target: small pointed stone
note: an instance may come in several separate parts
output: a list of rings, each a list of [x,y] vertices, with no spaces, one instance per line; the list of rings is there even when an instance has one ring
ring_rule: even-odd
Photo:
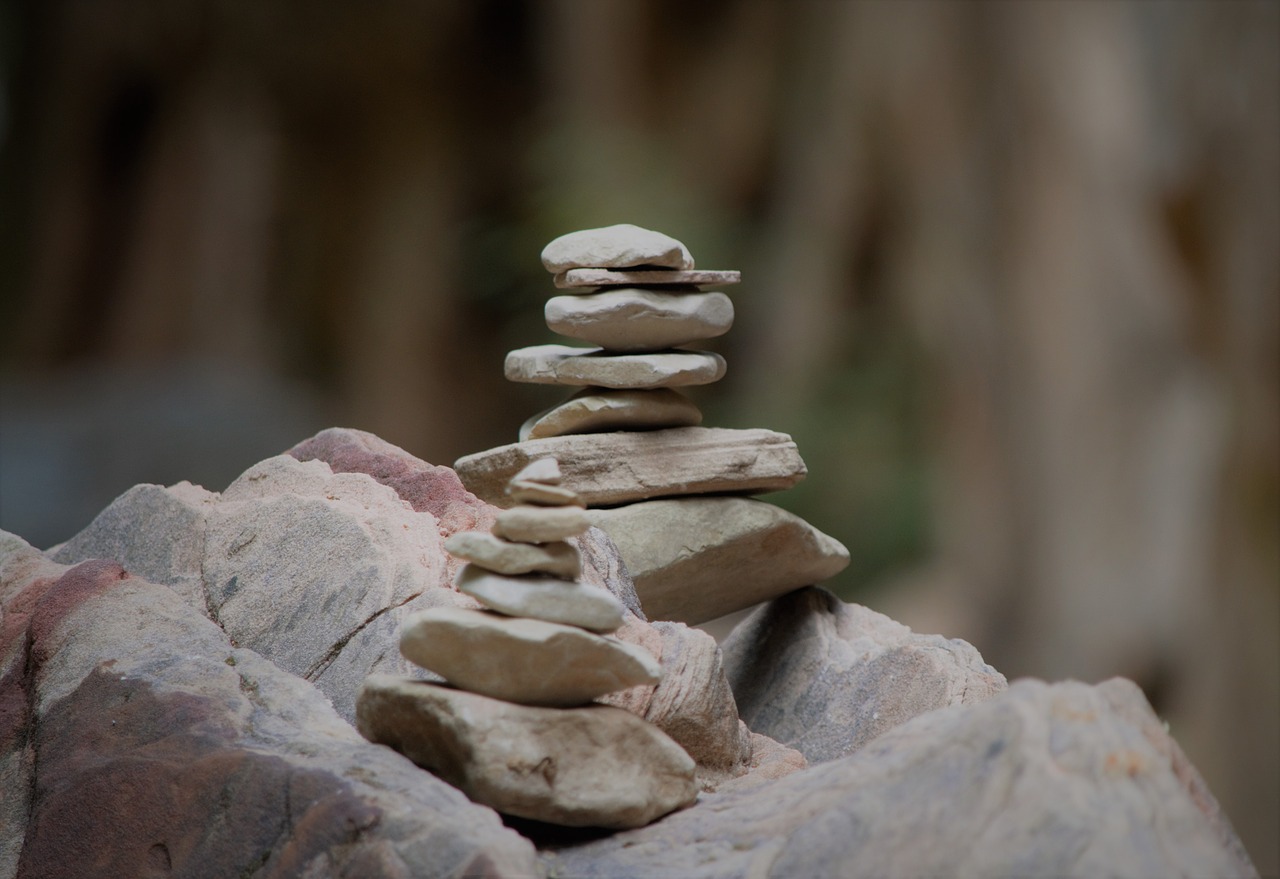
[[[686,271],[654,269],[650,270],[613,270],[593,268],[575,268],[556,274],[554,281],[556,287],[571,292],[592,293],[596,288],[614,287],[692,286],[701,289],[708,289],[740,283],[740,272],[735,270],[725,271],[690,270]]]
[[[582,348],[559,345],[539,345],[513,350],[507,354],[504,368],[506,379],[516,382],[637,389],[711,384],[724,376],[726,365],[722,356],[711,352],[673,351],[639,354],[610,354],[599,348]]]
[[[534,460],[512,478],[518,480],[549,485],[559,485],[563,479],[557,460],[553,456]]]
[[[521,504],[502,511],[497,516],[491,532],[496,536],[507,540],[524,543],[545,543],[564,540],[584,533],[590,526],[584,508],[575,505],[557,506],[538,506]]]
[[[656,684],[661,678],[661,664],[645,649],[575,627],[537,620],[506,617],[483,611],[449,607],[434,607],[411,614],[401,628],[400,650],[407,660],[443,676],[450,683],[466,691],[524,705],[567,706],[583,705],[600,696],[641,684]]]
[[[614,631],[622,625],[624,608],[620,601],[605,589],[580,582],[539,576],[512,577],[489,572],[474,564],[463,567],[455,582],[460,591],[477,599],[491,609],[510,616],[528,618],[578,627],[602,634]]]
[[[576,492],[562,486],[550,485],[513,478],[507,488],[507,493],[515,503],[549,506],[558,506],[581,505],[581,500]]]
[[[623,430],[647,430],[700,425],[703,415],[692,400],[675,390],[666,388],[642,390],[622,389],[609,389],[590,387],[579,392],[562,404],[532,417],[519,429],[519,441],[564,435]]]
[[[541,545],[522,542],[509,542],[489,533],[479,532],[459,532],[449,537],[444,548],[454,556],[468,561],[480,567],[500,574],[515,575],[533,573],[544,573],[563,578],[572,579],[581,575],[581,556],[576,548],[564,542],[550,542]]]
[[[618,224],[605,227],[576,231],[558,237],[546,245],[541,255],[542,263],[549,272],[556,273],[579,267],[623,268],[639,266],[658,266],[679,269],[693,269],[694,261],[688,250],[681,242],[662,233],[629,224]]]
[[[562,295],[548,299],[544,310],[547,326],[557,333],[614,351],[656,351],[721,336],[731,328],[734,317],[733,304],[725,294],[718,292],[685,292],[673,293],[631,288],[620,288],[584,295]]]

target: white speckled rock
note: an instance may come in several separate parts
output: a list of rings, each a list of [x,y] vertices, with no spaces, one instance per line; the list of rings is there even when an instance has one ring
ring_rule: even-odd
[[[570,826],[596,826],[616,829],[640,827],[673,810],[695,801],[694,760],[658,728],[621,709],[600,705],[565,710],[520,706],[432,684],[377,674],[364,683],[357,702],[358,730],[371,741],[388,745],[462,790],[473,800],[508,814]]]
[[[560,578],[574,579],[581,574],[581,556],[576,548],[561,541],[540,544],[525,542],[511,542],[485,532],[462,532],[452,535],[445,543],[445,549],[453,555],[493,572],[508,575],[544,573]]]
[[[654,351],[721,336],[731,328],[734,317],[733,304],[727,296],[718,292],[666,292],[622,287],[586,295],[561,295],[549,299],[544,310],[547,326],[557,333],[614,351]]]
[[[541,255],[542,264],[549,272],[556,273],[579,267],[624,268],[639,266],[657,266],[683,270],[694,268],[694,260],[685,246],[679,241],[664,234],[629,224],[618,224],[605,227],[576,231],[558,237],[546,245]]]
[[[668,388],[642,390],[586,388],[563,403],[532,417],[519,430],[520,441],[565,435],[622,430],[646,430],[700,425],[703,415],[694,402],[679,392]]]
[[[601,588],[580,582],[540,576],[511,577],[489,572],[475,564],[463,568],[455,582],[460,591],[475,598],[490,608],[507,615],[575,626],[599,633],[613,632],[623,624],[623,605],[612,594]]]
[[[536,620],[505,617],[487,612],[448,607],[435,607],[415,613],[406,620],[401,631],[400,652],[412,662],[443,676],[450,684],[475,693],[525,705],[568,706],[581,705],[603,695],[637,685],[657,683],[661,676],[661,664],[645,649],[569,626]]]
[[[655,388],[711,384],[724,376],[726,365],[724,359],[713,352],[678,351],[638,354],[610,354],[599,348],[582,348],[559,345],[539,345],[513,350],[507,354],[504,369],[506,379],[517,382],[579,386],[599,386],[609,388]]]

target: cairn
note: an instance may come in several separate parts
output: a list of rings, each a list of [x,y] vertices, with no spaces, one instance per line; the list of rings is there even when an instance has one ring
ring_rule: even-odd
[[[607,532],[618,546],[648,617],[698,624],[832,577],[849,563],[845,547],[798,517],[748,496],[789,488],[805,477],[806,467],[789,435],[761,429],[703,428],[701,411],[679,388],[710,384],[724,376],[726,364],[720,354],[686,348],[725,334],[733,324],[734,308],[728,296],[713,289],[739,283],[739,272],[698,270],[686,246],[667,235],[626,224],[570,233],[549,243],[541,258],[562,293],[547,301],[544,314],[550,330],[594,347],[543,344],[509,352],[504,373],[512,381],[561,385],[578,389],[566,401],[525,421],[515,443],[464,457],[454,464],[468,490],[501,507],[514,501],[503,494],[508,479],[532,461],[547,456],[558,458],[566,481],[588,506],[587,521]]]

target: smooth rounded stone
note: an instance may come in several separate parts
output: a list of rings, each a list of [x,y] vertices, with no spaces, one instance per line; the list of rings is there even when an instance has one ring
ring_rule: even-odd
[[[849,553],[843,545],[795,515],[765,502],[746,498],[710,497],[647,501],[610,509],[589,510],[587,518],[613,538],[634,581],[644,612],[651,620],[677,620],[693,626],[833,577],[849,565]]]
[[[549,272],[556,273],[580,267],[625,268],[639,266],[656,266],[685,270],[694,268],[694,260],[683,243],[667,235],[630,224],[619,224],[605,227],[576,231],[559,236],[546,245],[541,254],[542,263]]]
[[[657,727],[622,709],[601,705],[564,709],[516,705],[438,685],[386,675],[369,676],[357,698],[357,728],[369,740],[392,748],[462,791],[474,801],[510,815],[567,826],[621,829],[641,827],[668,813],[691,803],[697,798],[693,759]]]
[[[638,354],[611,354],[600,348],[585,348],[548,344],[513,350],[507,354],[504,370],[506,379],[517,382],[635,389],[701,385],[713,383],[723,377],[726,367],[724,359],[714,352],[672,351]]]
[[[520,441],[565,435],[623,430],[646,430],[700,425],[703,415],[694,402],[676,390],[665,388],[644,390],[608,389],[590,387],[578,392],[568,400],[527,420],[518,431]]]
[[[581,498],[572,490],[561,486],[523,480],[518,478],[513,478],[508,485],[507,492],[512,501],[518,504],[528,504],[546,506],[582,506]]]
[[[554,332],[614,351],[651,351],[674,347],[723,335],[731,328],[734,317],[733,303],[725,294],[717,292],[670,293],[632,288],[620,288],[584,295],[561,295],[549,299],[544,310],[547,326]]]
[[[582,705],[599,696],[641,684],[656,684],[661,676],[661,664],[646,650],[570,626],[538,620],[505,617],[482,611],[437,606],[408,616],[401,630],[400,651],[408,660],[440,675],[461,689],[524,705],[565,706]]]
[[[466,487],[477,496],[498,506],[507,505],[506,486],[510,476],[533,458],[552,454],[560,459],[566,482],[573,485],[587,507],[608,506],[655,498],[705,494],[756,493],[790,488],[804,478],[807,470],[790,436],[763,429],[739,429],[687,427],[653,431],[598,433],[534,439],[464,456],[453,465]]]
[[[591,526],[583,508],[579,506],[546,507],[522,504],[503,511],[497,517],[491,532],[496,536],[508,540],[523,543],[546,543],[565,540],[583,533]]]
[[[740,283],[740,272],[735,270],[724,271],[694,270],[687,271],[654,269],[650,270],[613,270],[597,268],[575,268],[557,274],[554,279],[556,288],[583,293],[595,292],[593,288],[612,287],[691,286],[701,290]]]
[[[455,582],[460,591],[477,599],[491,609],[510,616],[528,618],[575,626],[599,633],[608,633],[617,630],[623,623],[623,604],[607,590],[580,582],[537,576],[514,577],[493,573],[474,564],[463,568]]]
[[[557,459],[550,456],[533,461],[513,477],[514,480],[549,485],[559,485],[562,481],[562,476]]]
[[[576,548],[561,541],[538,544],[523,542],[510,542],[486,532],[463,532],[452,535],[443,546],[449,553],[495,573],[510,575],[544,573],[561,578],[573,579],[581,575],[581,556]]]

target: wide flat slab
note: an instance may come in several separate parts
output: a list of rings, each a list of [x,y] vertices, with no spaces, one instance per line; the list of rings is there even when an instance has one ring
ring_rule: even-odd
[[[564,271],[554,276],[555,287],[563,289],[590,288],[616,286],[641,287],[678,285],[696,287],[702,289],[730,285],[739,283],[741,274],[738,270],[717,271],[709,270],[614,270],[590,268],[581,268]]]
[[[512,350],[507,354],[504,366],[505,378],[514,382],[576,386],[594,386],[617,389],[646,389],[710,384],[723,377],[727,365],[717,353],[677,350],[649,353],[612,353],[600,348],[583,348],[552,344],[547,344]]]
[[[511,476],[537,457],[554,456],[559,460],[565,486],[576,491],[588,507],[603,507],[652,498],[707,494],[752,494],[787,489],[802,480],[808,471],[791,436],[764,429],[741,429],[688,427],[640,432],[620,432],[552,437],[503,446],[460,458],[453,466],[466,487],[480,498],[498,506],[512,505],[505,489]]]

